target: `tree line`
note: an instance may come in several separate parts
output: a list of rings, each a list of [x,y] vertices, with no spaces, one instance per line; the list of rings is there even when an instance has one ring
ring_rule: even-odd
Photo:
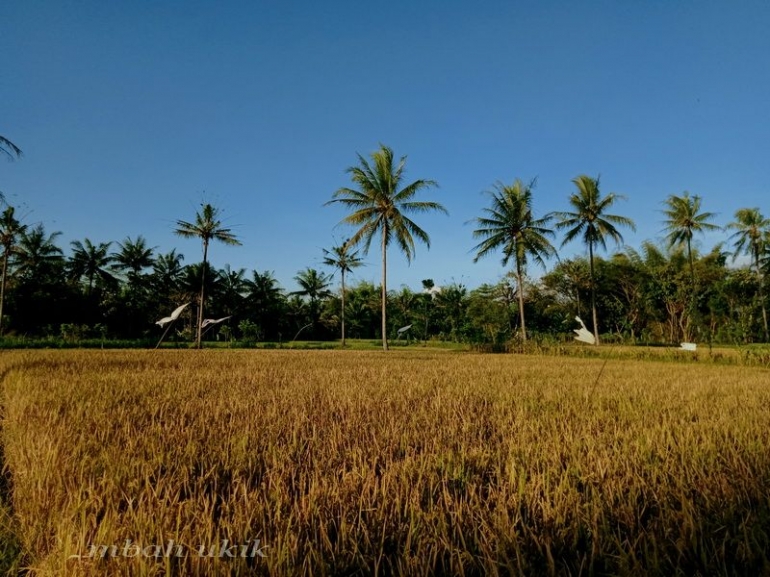
[[[326,204],[341,204],[349,212],[341,223],[352,227],[349,240],[323,251],[324,270],[308,267],[294,277],[299,289],[287,293],[270,271],[214,268],[208,260],[209,243],[241,244],[234,233],[222,224],[218,208],[205,203],[191,221],[176,220],[175,234],[201,240],[203,259],[189,264],[176,249],[162,253],[141,235],[115,242],[72,241],[68,256],[58,244],[59,232],[48,232],[42,224],[31,226],[20,221],[13,207],[6,204],[0,218],[1,277],[0,282],[0,331],[6,335],[76,339],[91,337],[152,340],[160,333],[153,323],[183,302],[191,303],[174,328],[172,338],[201,345],[203,338],[252,342],[303,339],[380,339],[387,350],[389,339],[433,339],[496,343],[532,338],[570,338],[576,315],[585,318],[598,340],[671,343],[691,340],[726,343],[768,342],[767,300],[763,281],[770,267],[770,222],[758,208],[739,208],[725,230],[726,240],[703,254],[692,245],[696,234],[720,229],[698,195],[670,195],[665,202],[662,221],[668,234],[663,245],[645,242],[637,249],[623,246],[622,230],[634,230],[634,220],[614,212],[623,195],[602,192],[600,178],[578,175],[566,210],[538,216],[534,208],[536,181],[497,182],[487,193],[489,203],[474,222],[475,260],[498,254],[506,275],[498,282],[469,290],[460,283],[439,287],[429,278],[418,288],[387,289],[388,251],[394,245],[409,261],[416,255],[416,240],[430,247],[430,237],[415,220],[422,213],[447,211],[437,202],[418,199],[437,182],[426,179],[402,182],[407,157],[396,158],[391,149],[383,145],[368,158],[358,155],[358,163],[346,170],[353,186],[338,189]],[[381,285],[350,281],[374,242],[381,257]],[[577,241],[585,245],[585,256],[559,260],[556,233],[562,232],[559,248]],[[0,135],[0,152],[10,158],[19,158],[22,150]],[[208,332],[206,318],[229,318]],[[534,263],[544,272],[540,278],[531,277],[529,266]],[[735,267],[737,257],[747,257],[745,266]],[[608,240],[617,248],[608,254]]]

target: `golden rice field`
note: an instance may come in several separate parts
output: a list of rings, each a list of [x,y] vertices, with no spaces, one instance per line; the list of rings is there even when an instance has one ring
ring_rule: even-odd
[[[770,372],[767,368],[646,360],[587,358],[406,351],[71,351],[2,353],[2,458],[0,560],[11,574],[52,575],[746,575],[770,574]]]

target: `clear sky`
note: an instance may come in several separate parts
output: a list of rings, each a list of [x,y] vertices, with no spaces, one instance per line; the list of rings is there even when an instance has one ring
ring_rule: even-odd
[[[243,247],[212,246],[212,264],[272,271],[287,290],[294,290],[293,275],[307,266],[321,267],[321,249],[344,239],[350,230],[335,226],[345,214],[340,207],[322,207],[337,188],[350,185],[345,169],[384,143],[407,158],[407,179],[431,178],[441,185],[423,198],[442,202],[451,214],[417,217],[432,238],[430,251],[420,244],[411,266],[393,249],[389,258],[389,287],[420,287],[421,278],[474,285],[498,280],[503,272],[498,257],[473,264],[472,220],[488,202],[481,192],[499,181],[538,178],[534,207],[539,214],[564,209],[577,174],[600,175],[602,191],[626,194],[615,211],[635,218],[639,231],[623,234],[628,245],[661,238],[661,201],[686,190],[703,197],[703,209],[718,213],[718,224],[728,223],[737,208],[757,206],[770,214],[770,4],[767,0],[718,1],[702,0],[521,1],[395,0],[390,2],[257,0],[240,2],[184,0],[109,2],[102,0],[29,0],[0,3],[0,133],[24,149],[22,161],[0,161],[0,189],[28,220],[62,232],[61,244],[68,254],[71,240],[116,241],[142,234],[163,253],[175,247],[192,263],[201,260],[200,244],[171,234],[176,219],[192,220],[202,200],[223,208],[225,221],[243,242]],[[379,282],[379,256],[374,250],[355,277]],[[584,249],[576,243],[561,251],[566,257]],[[705,250],[723,235],[702,238]]]

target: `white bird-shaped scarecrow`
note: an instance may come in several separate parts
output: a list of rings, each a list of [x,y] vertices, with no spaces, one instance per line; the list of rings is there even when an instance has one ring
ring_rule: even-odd
[[[230,318],[231,318],[231,316],[228,316],[217,319],[204,319],[201,326],[203,328],[219,324]]]
[[[183,311],[190,303],[186,303],[176,308],[169,316],[165,317],[156,322],[155,324],[159,325],[161,328],[166,327],[159,341],[155,348],[157,349],[160,345],[171,327],[174,321],[176,321]]]
[[[170,315],[161,319],[155,323],[161,327],[165,327],[168,324],[176,320],[180,316],[182,312],[190,303],[186,303],[176,308]]]
[[[201,334],[204,334],[213,327],[225,321],[226,320],[231,318],[231,316],[228,316],[217,319],[205,319],[202,321],[201,328],[203,329]]]
[[[573,329],[576,334],[575,340],[583,342],[594,345],[596,343],[594,335],[587,330],[585,325],[580,317],[576,315],[575,320],[580,323],[581,327],[580,329]]]

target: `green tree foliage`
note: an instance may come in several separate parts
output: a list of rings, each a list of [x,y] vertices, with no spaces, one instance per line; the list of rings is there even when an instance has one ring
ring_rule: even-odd
[[[56,239],[60,236],[61,232],[46,234],[44,224],[40,224],[30,229],[26,229],[21,233],[18,244],[13,255],[13,262],[17,276],[23,279],[40,279],[51,276],[55,271],[57,274],[64,262],[62,250],[56,244]]]
[[[467,329],[466,334],[471,342],[488,342],[499,345],[511,336],[513,321],[515,314],[511,306],[511,301],[508,297],[508,288],[506,283],[502,282],[495,285],[483,284],[469,294],[466,312],[467,318]]]
[[[87,282],[87,295],[92,295],[95,284],[99,282],[107,286],[114,286],[117,282],[111,271],[111,266],[114,261],[114,257],[109,252],[112,242],[106,242],[94,244],[87,237],[83,242],[74,240],[71,244],[73,250],[69,265],[71,278],[75,281],[80,283],[84,278]]]
[[[112,267],[126,282],[117,314],[125,319],[128,334],[133,337],[140,336],[136,329],[146,324],[141,317],[146,309],[149,296],[150,275],[144,271],[154,265],[153,248],[149,247],[145,238],[140,235],[133,241],[129,236],[122,242],[117,243],[119,250],[112,254]]]
[[[441,291],[436,294],[433,304],[437,313],[436,318],[437,322],[436,326],[438,333],[443,339],[453,341],[459,341],[463,333],[466,316],[468,288],[461,284],[454,283],[448,285],[442,286]]]
[[[157,311],[175,308],[175,306],[183,300],[180,294],[180,282],[182,278],[184,270],[184,255],[177,252],[175,248],[167,253],[158,255],[154,260],[150,283],[152,287],[152,291],[155,296],[158,303],[162,308]]]
[[[246,299],[246,311],[245,316],[253,320],[257,327],[258,339],[281,340],[283,335],[289,330],[287,322],[288,306],[287,300],[278,282],[270,271],[263,272],[253,271],[252,278],[245,281]]]
[[[289,294],[307,298],[307,306],[308,320],[311,327],[311,334],[317,338],[317,326],[321,313],[321,307],[323,300],[329,298],[332,294],[329,289],[331,277],[312,268],[307,268],[297,274],[294,278],[300,289]]]
[[[3,323],[4,317],[5,291],[8,278],[9,262],[13,254],[16,250],[16,246],[19,238],[26,233],[27,225],[23,224],[16,218],[14,206],[7,206],[0,216],[0,248],[2,248],[2,270],[0,280],[0,334],[2,334],[4,327]]]
[[[129,236],[122,242],[118,243],[119,251],[113,253],[112,258],[115,268],[120,272],[124,274],[128,282],[129,289],[137,290],[142,284],[142,272],[146,269],[151,268],[154,264],[153,252],[154,248],[148,247],[146,239],[140,235],[133,241]]]
[[[762,313],[764,337],[765,341],[770,341],[770,335],[768,329],[768,323],[767,312],[764,300],[764,276],[761,264],[762,257],[768,250],[768,243],[770,239],[770,219],[765,218],[758,208],[742,208],[735,212],[735,221],[728,224],[728,228],[736,231],[731,237],[734,241],[735,251],[733,255],[733,259],[741,255],[749,255],[756,272],[758,279],[757,298],[760,304]]]
[[[363,281],[349,289],[346,301],[346,319],[348,319],[348,328],[351,338],[364,338],[381,337],[381,290],[370,282]]]
[[[247,290],[246,268],[241,268],[233,270],[228,263],[224,268],[219,271],[218,275],[221,280],[219,288],[219,292],[216,296],[219,304],[219,310],[222,316],[239,316],[243,312]]]

